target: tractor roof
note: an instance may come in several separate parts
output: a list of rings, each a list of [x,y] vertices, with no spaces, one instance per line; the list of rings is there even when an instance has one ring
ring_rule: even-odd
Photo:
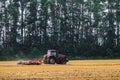
[[[47,51],[57,51],[53,49],[49,50]]]

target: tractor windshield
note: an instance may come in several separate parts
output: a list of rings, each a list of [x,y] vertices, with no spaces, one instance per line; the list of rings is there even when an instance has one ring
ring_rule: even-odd
[[[48,55],[52,55],[56,56],[56,51],[48,51],[47,55],[48,53]]]

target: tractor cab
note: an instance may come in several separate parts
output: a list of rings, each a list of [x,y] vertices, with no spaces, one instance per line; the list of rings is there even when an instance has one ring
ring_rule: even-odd
[[[58,54],[56,50],[48,50],[47,53],[48,56],[57,56],[57,54]]]

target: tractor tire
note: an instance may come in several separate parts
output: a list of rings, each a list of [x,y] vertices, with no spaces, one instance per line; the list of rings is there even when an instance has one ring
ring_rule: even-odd
[[[66,59],[62,59],[61,64],[66,64],[66,62],[67,64]]]
[[[49,63],[51,64],[55,64],[56,62],[54,58],[49,58]]]
[[[59,57],[56,61],[57,64],[62,64],[61,61],[61,59]]]
[[[57,59],[57,62],[55,63],[60,64],[66,64],[67,63],[66,59],[62,58]]]
[[[63,61],[62,64],[66,64],[66,61]]]

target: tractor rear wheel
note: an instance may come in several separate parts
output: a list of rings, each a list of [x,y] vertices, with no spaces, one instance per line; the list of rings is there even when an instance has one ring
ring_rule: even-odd
[[[63,61],[62,64],[66,64],[66,61]]]
[[[66,58],[64,58],[61,60],[61,64],[66,64]]]

